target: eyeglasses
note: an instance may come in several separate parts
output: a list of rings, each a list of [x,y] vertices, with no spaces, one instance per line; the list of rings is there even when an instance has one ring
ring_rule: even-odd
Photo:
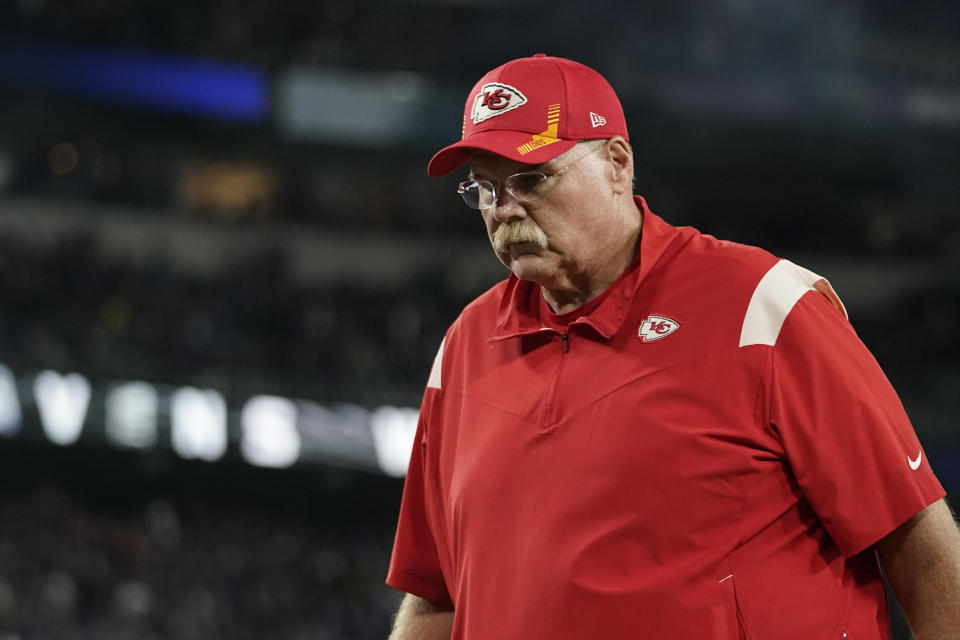
[[[580,160],[605,147],[601,145],[582,155],[566,166],[553,173],[547,173],[540,171],[532,171],[516,173],[509,176],[504,180],[503,187],[511,196],[521,203],[530,204],[539,200],[547,190],[547,184],[550,179],[561,176]],[[498,184],[488,180],[471,180],[462,182],[458,186],[458,192],[468,206],[474,209],[484,209],[497,206],[498,198]]]

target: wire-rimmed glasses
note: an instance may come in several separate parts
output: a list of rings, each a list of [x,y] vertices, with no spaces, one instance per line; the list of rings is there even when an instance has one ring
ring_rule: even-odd
[[[605,145],[600,145],[582,155],[564,167],[552,173],[548,173],[541,171],[527,171],[510,175],[503,181],[503,188],[520,203],[529,204],[535,202],[540,199],[546,190],[550,179],[559,177],[582,159],[600,149]],[[498,199],[498,184],[488,180],[470,180],[459,183],[458,192],[468,206],[474,209],[484,209],[496,206]]]

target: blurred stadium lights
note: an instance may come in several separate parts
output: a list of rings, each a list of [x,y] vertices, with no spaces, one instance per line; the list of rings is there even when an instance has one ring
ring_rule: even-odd
[[[171,439],[174,450],[183,458],[190,459],[198,458],[207,461],[216,461],[223,457],[227,448],[227,411],[226,402],[222,395],[214,390],[202,390],[190,387],[182,387],[173,392],[171,399]]]
[[[22,87],[29,87],[141,107],[241,122],[259,122],[265,120],[269,110],[269,80],[266,71],[256,66],[222,62],[190,57],[120,49],[86,48],[13,38],[0,40],[0,83]]]
[[[401,477],[405,476],[410,455],[409,451],[413,441],[417,424],[418,414],[416,409],[408,408],[382,407],[374,412],[371,422],[377,459],[381,469],[390,476]]]
[[[74,444],[80,436],[88,410],[91,396],[91,386],[88,380],[80,374],[74,373],[63,375],[55,371],[45,370],[38,374],[34,381],[33,388],[42,426],[49,440],[55,444],[63,446]]]
[[[16,381],[10,369],[4,365],[0,364],[0,435],[9,436],[15,435],[20,430],[22,422],[22,415],[20,403],[17,391]]]
[[[250,399],[243,408],[241,422],[243,434],[241,444],[242,454],[247,461],[258,466],[281,468],[292,466],[299,458],[301,451],[301,439],[296,425],[297,419],[297,410],[295,404],[289,399],[273,396],[259,396]]]
[[[78,444],[109,445],[122,449],[145,450],[170,447],[182,459],[216,462],[235,452],[252,466],[278,468],[309,464],[336,465],[401,477],[405,474],[418,419],[417,409],[387,406],[370,409],[347,403],[327,407],[308,401],[259,395],[232,407],[219,391],[185,386],[174,388],[142,381],[114,382],[101,387],[79,373],[64,374],[50,370],[19,376],[0,363],[0,436],[32,438],[40,432],[47,441],[64,447]],[[41,428],[33,426],[34,415]]]
[[[108,441],[116,446],[134,449],[155,447],[158,439],[158,412],[159,398],[156,388],[148,383],[139,381],[133,381],[118,384],[107,391],[106,402],[105,433]]]
[[[317,141],[346,142],[378,147],[432,133],[439,90],[424,77],[411,72],[365,73],[294,67],[280,73],[277,79],[275,118],[280,135],[292,141],[304,142]]]
[[[77,167],[79,163],[79,152],[73,144],[68,142],[61,142],[54,145],[51,149],[48,155],[48,165],[52,173],[58,176],[66,175],[74,171]]]
[[[856,123],[865,126],[910,126],[957,127],[960,123],[960,95],[957,91],[935,87],[916,87],[902,82],[871,80],[861,75],[828,73],[824,72],[811,79],[779,74],[744,74],[735,78],[728,77],[676,78],[664,82],[662,95],[667,105],[676,112],[726,115],[802,123],[820,120]]]
[[[952,89],[924,88],[917,88],[908,95],[907,102],[907,110],[912,119],[921,124],[937,125],[953,127],[960,127],[960,90]]]
[[[178,193],[182,204],[192,210],[206,212],[227,219],[231,219],[247,215],[267,215],[278,187],[279,176],[263,163],[246,160],[244,161],[194,162],[185,167],[178,184]]]

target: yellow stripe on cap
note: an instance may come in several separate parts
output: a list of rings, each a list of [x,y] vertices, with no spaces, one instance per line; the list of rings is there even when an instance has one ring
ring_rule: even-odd
[[[558,127],[560,119],[560,103],[548,106],[547,113],[547,129],[539,134],[532,135],[531,141],[517,147],[517,152],[522,156],[540,148],[559,141],[558,134]]]

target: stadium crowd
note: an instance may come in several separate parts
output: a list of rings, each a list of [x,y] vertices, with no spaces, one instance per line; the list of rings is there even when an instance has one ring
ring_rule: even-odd
[[[170,384],[203,384],[240,397],[256,393],[273,393],[322,401],[347,401],[370,405],[389,403],[416,406],[440,336],[452,319],[463,292],[445,291],[442,282],[414,282],[402,297],[362,287],[312,288],[297,286],[285,275],[281,256],[266,256],[261,263],[237,264],[230,277],[214,281],[195,280],[173,273],[160,265],[144,272],[103,258],[91,238],[71,237],[44,252],[0,237],[0,294],[7,310],[0,317],[0,361],[18,369],[52,368],[64,371],[80,371],[101,379],[141,379]]]
[[[4,446],[0,514],[0,637],[4,640],[168,640],[371,640],[383,637],[398,596],[382,583],[391,541],[391,502],[399,495],[394,481],[342,472],[281,472],[285,475],[219,467],[182,465],[160,472],[101,451],[50,451],[17,444]]]

